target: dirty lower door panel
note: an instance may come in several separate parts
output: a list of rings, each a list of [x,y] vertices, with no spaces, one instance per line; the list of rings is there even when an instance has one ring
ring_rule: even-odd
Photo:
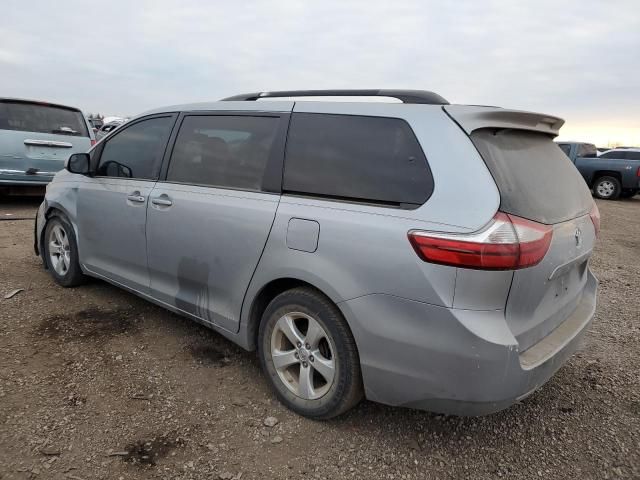
[[[146,293],[149,285],[146,256],[145,226],[148,195],[151,191],[155,181],[121,178],[99,178],[83,177],[83,181],[79,184],[77,202],[77,216],[80,257],[82,265],[91,272],[103,276],[135,290]]]
[[[237,331],[243,297],[260,258],[274,219],[279,199],[278,194],[229,190],[217,188],[166,183],[158,183],[151,196],[147,219],[147,244],[151,294],[155,297],[186,312],[231,331]]]

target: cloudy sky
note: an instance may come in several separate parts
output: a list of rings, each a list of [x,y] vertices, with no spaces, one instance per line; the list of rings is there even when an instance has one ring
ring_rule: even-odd
[[[640,0],[561,0],[351,1],[345,0],[303,1],[143,0],[73,1],[2,0],[0,23],[0,96],[35,98],[78,106],[86,112],[132,115],[157,106],[194,101],[213,100],[236,93],[265,90],[325,88],[406,88],[435,90],[453,103],[490,104],[556,114],[568,120],[560,137],[590,140],[605,145],[609,142],[640,143]]]

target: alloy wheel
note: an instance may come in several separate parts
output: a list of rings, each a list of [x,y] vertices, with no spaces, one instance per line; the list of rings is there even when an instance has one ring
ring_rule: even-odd
[[[301,312],[292,312],[284,315],[276,322],[271,337],[271,358],[276,371],[280,379],[292,393],[301,398],[308,400],[314,400],[320,398],[328,392],[333,384],[336,372],[335,348],[332,339],[320,323],[311,316]]]
[[[71,264],[71,256],[69,239],[64,229],[59,225],[54,225],[51,229],[48,241],[49,241],[48,248],[51,265],[57,274],[61,276],[65,276],[69,269]]]

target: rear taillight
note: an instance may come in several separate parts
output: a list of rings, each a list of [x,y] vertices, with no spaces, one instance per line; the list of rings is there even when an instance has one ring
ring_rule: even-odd
[[[638,167],[636,174],[637,177],[640,177],[640,167]]]
[[[445,234],[434,232],[410,231],[408,237],[414,249],[420,258],[426,262],[472,269],[491,270],[514,270],[536,265],[543,259],[549,248],[553,233],[552,227],[504,213],[498,212],[487,226],[478,232],[467,234]]]
[[[592,209],[589,214],[595,229],[595,232],[596,238],[599,236],[600,230],[601,225],[600,214],[599,210],[596,204],[594,202]]]
[[[96,140],[95,139],[91,139],[91,146],[94,146],[96,144]]]

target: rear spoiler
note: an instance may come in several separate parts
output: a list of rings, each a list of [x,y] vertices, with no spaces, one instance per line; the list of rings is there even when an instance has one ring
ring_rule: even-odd
[[[549,115],[524,111],[504,109],[497,107],[455,105],[446,105],[441,108],[469,135],[475,130],[482,128],[497,128],[529,130],[535,131],[557,136],[561,127],[565,123],[563,119]]]
[[[0,97],[0,103],[5,102],[17,103],[38,105],[59,108],[82,113],[80,109],[71,106],[58,104],[44,101],[24,99],[20,98]]]

